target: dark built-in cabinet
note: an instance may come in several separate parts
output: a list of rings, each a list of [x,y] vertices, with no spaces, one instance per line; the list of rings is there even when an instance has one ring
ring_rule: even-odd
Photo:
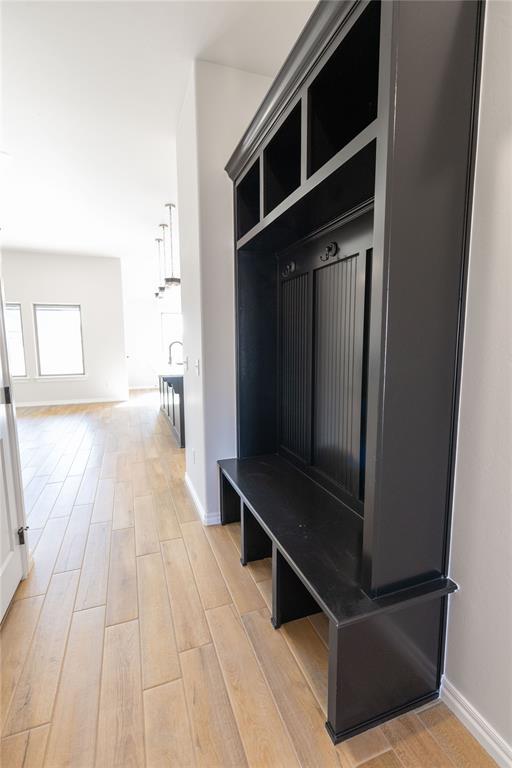
[[[482,4],[463,0],[400,2],[320,2],[226,167],[234,183],[237,340],[238,456],[220,461],[221,522],[241,521],[242,563],[271,555],[273,572],[272,621],[274,626],[322,610],[329,620],[328,731],[336,742],[437,697],[442,676],[447,599],[457,587],[447,576],[454,459],[479,69]]]
[[[168,420],[173,434],[179,447],[184,448],[185,444],[184,396],[183,395],[183,376],[175,375],[177,376],[159,376],[160,406],[161,410]]]

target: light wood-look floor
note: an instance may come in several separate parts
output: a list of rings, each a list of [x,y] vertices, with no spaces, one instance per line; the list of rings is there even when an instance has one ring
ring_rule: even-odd
[[[168,766],[206,768],[244,767],[371,768],[484,768],[495,764],[443,704],[405,716],[334,748],[324,728],[327,672],[326,622],[318,616],[293,622],[276,632],[269,623],[270,561],[239,566],[238,526],[202,528],[184,484],[184,453],[176,448],[153,392],[134,395],[127,404],[18,409],[19,429],[30,540],[35,562],[29,578],[20,586],[2,628],[1,710],[2,722],[2,767],[21,768]]]

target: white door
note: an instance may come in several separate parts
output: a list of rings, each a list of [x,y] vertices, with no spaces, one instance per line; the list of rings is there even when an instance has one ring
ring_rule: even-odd
[[[15,415],[14,407],[11,401],[11,382],[9,372],[5,331],[3,289],[0,280],[0,527],[0,580],[1,584],[0,615],[1,620],[21,579],[27,575],[27,547],[20,544],[18,529],[25,527],[25,520]]]

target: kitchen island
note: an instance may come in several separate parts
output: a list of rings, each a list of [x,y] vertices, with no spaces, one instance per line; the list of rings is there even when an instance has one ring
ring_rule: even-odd
[[[185,448],[185,431],[183,374],[175,375],[159,375],[160,406],[161,410],[167,418],[174,436],[180,448]]]

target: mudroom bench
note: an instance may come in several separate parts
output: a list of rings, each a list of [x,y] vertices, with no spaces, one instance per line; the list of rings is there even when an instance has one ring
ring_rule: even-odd
[[[453,581],[443,577],[372,598],[360,586],[363,520],[326,490],[278,454],[244,459],[220,460],[221,524],[241,522],[241,564],[268,557],[272,557],[272,624],[277,629],[283,623],[323,611],[329,621],[328,717],[326,726],[334,740],[344,739],[407,709],[414,703],[418,706],[437,697],[439,685],[437,651],[439,634],[443,624],[445,596],[457,588]],[[404,644],[408,651],[404,664]],[[404,707],[404,690],[408,704]]]

